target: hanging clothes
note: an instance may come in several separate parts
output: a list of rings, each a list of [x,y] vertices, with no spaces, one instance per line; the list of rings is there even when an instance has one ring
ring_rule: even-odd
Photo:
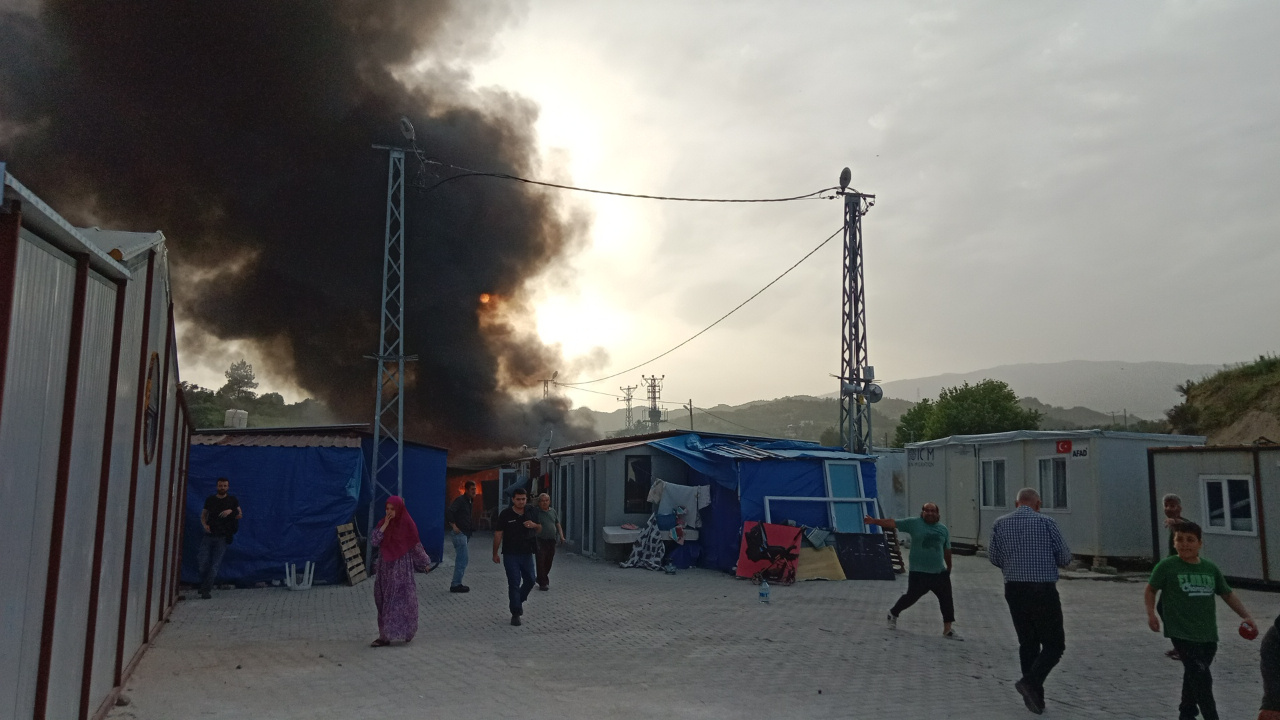
[[[633,545],[632,553],[627,561],[620,563],[621,568],[640,568],[652,570],[662,569],[662,561],[666,553],[666,547],[662,539],[665,534],[658,529],[656,515],[651,515],[639,537]]]
[[[701,527],[700,510],[710,505],[711,499],[711,490],[709,485],[699,486],[689,486],[666,483],[658,507],[658,514],[672,514],[675,508],[681,506],[687,510],[686,525],[692,528]]]

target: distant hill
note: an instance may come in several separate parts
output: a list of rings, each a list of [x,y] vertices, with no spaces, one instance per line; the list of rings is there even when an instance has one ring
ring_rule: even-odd
[[[735,406],[721,405],[694,412],[693,425],[695,430],[733,434],[750,434],[820,441],[823,431],[836,426],[839,418],[838,402],[833,398],[818,398],[810,396],[792,396],[777,399],[754,401]],[[887,398],[872,408],[872,433],[877,445],[892,437],[898,419],[913,403]],[[620,409],[607,413],[580,408],[575,413],[588,414],[594,419],[597,432],[603,435],[615,433],[624,427],[625,411]],[[689,414],[679,407],[668,409],[668,421],[662,429],[689,429]],[[633,418],[639,420],[644,409],[638,407],[633,410]]]
[[[1273,442],[1280,442],[1280,356],[1262,356],[1253,362],[1227,367],[1215,374],[1202,380],[1189,382],[1180,387],[1186,399],[1169,411],[1168,418],[1175,432],[1208,436],[1210,444],[1246,444],[1265,438]]]
[[[1030,397],[1053,406],[1090,408],[1106,415],[1114,411],[1118,422],[1122,412],[1147,419],[1162,419],[1167,410],[1180,402],[1177,386],[1188,381],[1196,381],[1217,372],[1223,366],[1158,362],[1069,361],[1054,363],[1005,365],[967,373],[954,373],[921,378],[881,382],[886,395],[914,401],[918,398],[936,398],[943,388],[992,379],[1007,382],[1019,397]]]

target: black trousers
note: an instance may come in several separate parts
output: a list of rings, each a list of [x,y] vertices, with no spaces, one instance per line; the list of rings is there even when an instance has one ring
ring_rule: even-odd
[[[1272,711],[1280,711],[1280,629],[1274,625],[1265,633],[1260,650],[1261,660],[1260,664],[1264,691],[1261,710]]]
[[[1210,666],[1216,654],[1217,643],[1202,643],[1172,638],[1173,647],[1178,650],[1184,669],[1179,716],[1180,720],[1193,720],[1199,713],[1206,720],[1219,720],[1212,691],[1212,681]]]
[[[954,615],[953,598],[949,572],[931,573],[911,571],[908,576],[908,588],[889,612],[896,618],[903,611],[913,605],[927,593],[932,592],[938,599],[944,623],[954,623]]]
[[[1022,676],[1032,687],[1042,690],[1044,682],[1051,670],[1059,661],[1065,650],[1065,637],[1060,599],[1055,583],[1006,582],[1005,587],[1005,596],[1019,641],[1019,654]]]

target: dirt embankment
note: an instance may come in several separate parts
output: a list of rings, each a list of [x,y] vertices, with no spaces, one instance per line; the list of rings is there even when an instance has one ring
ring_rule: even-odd
[[[1168,412],[1168,416],[1174,432],[1206,435],[1210,445],[1250,444],[1263,438],[1280,443],[1280,356],[1263,356],[1253,362],[1227,368],[1198,382],[1189,381],[1178,390],[1184,394],[1185,401]]]

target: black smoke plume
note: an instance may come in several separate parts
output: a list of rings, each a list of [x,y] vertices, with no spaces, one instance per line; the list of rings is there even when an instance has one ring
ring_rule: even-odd
[[[170,240],[179,316],[197,324],[206,343],[235,339],[253,342],[273,369],[324,400],[345,421],[370,419],[375,365],[362,356],[376,351],[387,174],[387,156],[370,148],[375,143],[403,145],[398,118],[409,116],[425,154],[456,165],[527,176],[539,175],[534,129],[537,107],[512,94],[471,88],[464,63],[497,29],[511,10],[495,3],[410,0],[252,0],[121,2],[52,1],[0,11],[0,155],[22,181],[77,223],[132,230],[162,229]],[[576,248],[586,224],[555,197],[535,188],[490,178],[466,178],[447,183],[428,195],[410,187],[407,248],[406,351],[422,358],[409,369],[406,414],[410,437],[466,448],[535,445],[549,423],[561,442],[589,439],[593,430],[569,422],[568,402],[516,399],[564,366],[559,351],[540,342],[532,328],[526,284]],[[430,183],[447,175],[421,176],[412,157],[405,163],[409,181]]]

